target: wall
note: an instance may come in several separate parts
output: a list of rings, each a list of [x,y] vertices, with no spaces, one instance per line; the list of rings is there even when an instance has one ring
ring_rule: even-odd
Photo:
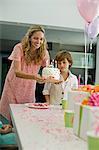
[[[78,11],[77,6],[76,0],[11,0],[9,1],[5,0],[1,0],[0,3],[0,20],[3,21],[13,22],[22,23],[39,24],[51,26],[67,27],[68,28],[83,29],[84,27],[84,21],[82,17],[80,15]]]
[[[78,52],[84,52],[84,46],[76,45],[68,44],[56,43],[52,43],[52,50],[50,52],[52,60],[53,59],[58,51],[61,50],[75,51]]]
[[[2,86],[1,88],[2,84],[1,86],[2,76],[2,60],[0,55],[0,94],[1,92]]]
[[[97,45],[96,58],[96,70],[95,83],[98,84],[99,84],[99,34],[97,40]]]
[[[85,44],[84,35],[84,29],[83,31],[75,29],[69,29],[61,27],[50,26],[51,27],[47,26],[44,26],[44,28],[46,32],[46,37],[48,42],[63,43],[68,44],[79,45],[83,45]],[[11,22],[7,23],[9,22],[0,22],[0,26],[2,29],[2,33],[0,37],[0,39],[17,40],[21,40],[22,38],[25,34],[30,26],[30,24],[19,24]]]

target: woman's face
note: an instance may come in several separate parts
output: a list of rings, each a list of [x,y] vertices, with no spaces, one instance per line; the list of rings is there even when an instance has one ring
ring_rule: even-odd
[[[31,37],[31,45],[33,49],[38,49],[42,44],[44,40],[44,33],[40,31],[36,31],[38,32],[34,32],[34,33]]]
[[[68,72],[69,70],[69,66],[70,64],[67,59],[62,60],[64,61],[59,61],[58,64],[58,68],[59,68],[61,72]]]

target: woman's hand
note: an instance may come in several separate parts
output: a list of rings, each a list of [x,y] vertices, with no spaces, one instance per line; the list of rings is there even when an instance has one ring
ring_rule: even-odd
[[[4,124],[2,128],[0,128],[0,133],[2,134],[6,134],[12,131],[12,126],[9,124],[5,124],[5,126]]]
[[[49,83],[58,84],[64,81],[61,80],[57,80],[53,77],[51,76],[47,78],[43,77],[42,77],[39,75],[36,76],[36,81],[39,83]]]
[[[42,77],[38,74],[35,78],[38,83],[42,84],[46,82],[46,78],[44,77]]]

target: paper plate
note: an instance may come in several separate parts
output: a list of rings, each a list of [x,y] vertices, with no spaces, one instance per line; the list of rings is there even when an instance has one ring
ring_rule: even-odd
[[[28,108],[41,109],[48,109],[49,107],[50,106],[45,103],[25,103],[25,106],[29,107]]]

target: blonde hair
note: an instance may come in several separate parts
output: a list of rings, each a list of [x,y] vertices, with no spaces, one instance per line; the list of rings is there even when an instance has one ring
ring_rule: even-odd
[[[44,33],[45,35],[45,31],[42,26],[38,25],[33,25],[35,26],[31,26],[28,30],[24,37],[23,38],[21,42],[22,42],[22,47],[25,59],[27,64],[30,64],[33,60],[35,64],[39,64],[44,57],[45,55],[46,45],[46,41],[45,36],[42,44],[36,51],[33,51],[35,52],[31,51],[31,36],[36,32],[40,31]]]
[[[67,59],[70,64],[69,67],[70,69],[73,63],[73,60],[71,55],[69,51],[64,50],[60,50],[56,55],[55,60],[58,62],[62,61],[66,59]]]

